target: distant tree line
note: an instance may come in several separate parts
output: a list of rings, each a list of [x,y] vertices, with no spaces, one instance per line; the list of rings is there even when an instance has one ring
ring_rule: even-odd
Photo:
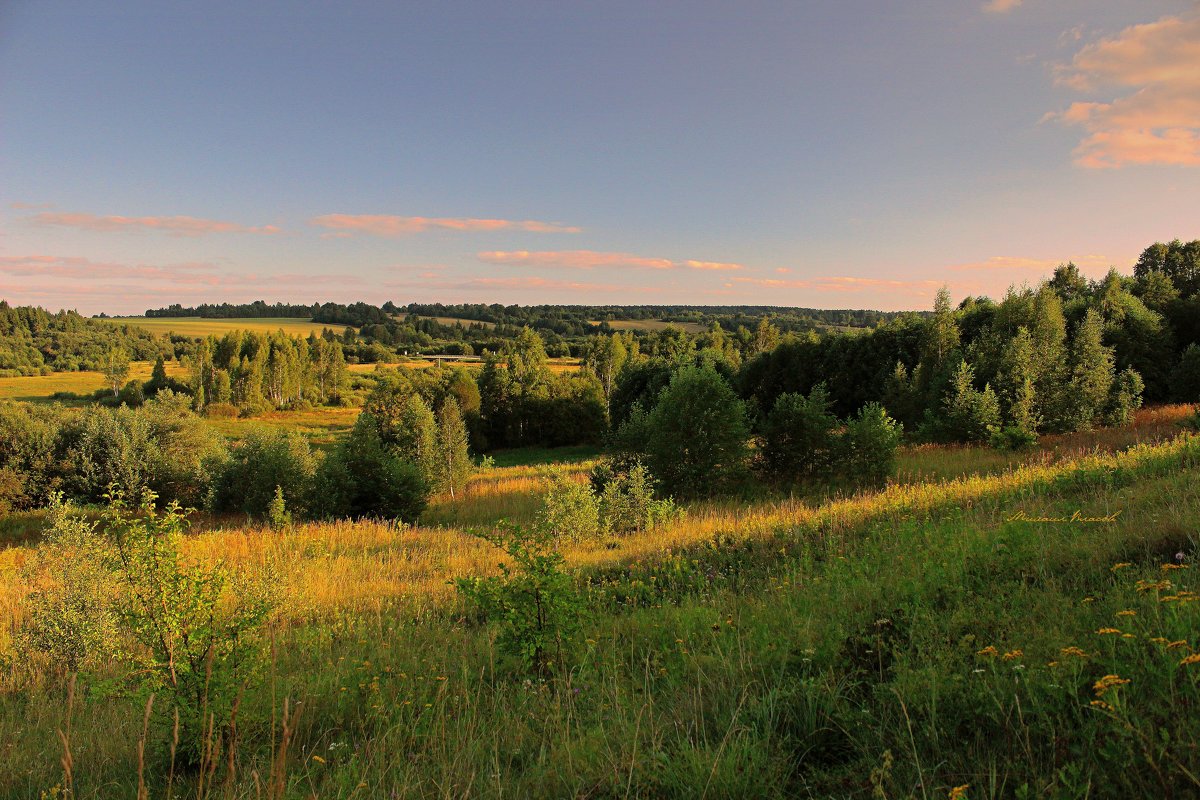
[[[188,348],[185,343],[134,327],[87,319],[72,311],[49,312],[37,307],[14,307],[0,299],[0,377],[100,369],[113,348],[119,348],[139,360],[153,360],[158,357],[173,358]]]

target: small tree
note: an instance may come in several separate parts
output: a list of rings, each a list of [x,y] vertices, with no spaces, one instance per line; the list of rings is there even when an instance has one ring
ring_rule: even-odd
[[[326,517],[339,518],[375,517],[415,522],[427,504],[428,485],[418,466],[398,457],[386,448],[372,428],[356,426],[323,461],[314,479],[317,510]]]
[[[1140,375],[1135,370],[1127,368],[1117,375],[1113,383],[1105,415],[1105,423],[1109,425],[1124,425],[1128,423],[1136,410],[1142,406],[1143,398],[1144,383]]]
[[[1102,344],[1103,320],[1095,310],[1089,309],[1076,329],[1071,349],[1070,363],[1071,375],[1070,381],[1071,415],[1072,427],[1077,429],[1090,427],[1098,421],[1108,405],[1114,378],[1114,358],[1112,350]]]
[[[190,565],[181,555],[184,515],[176,503],[159,512],[155,509],[153,493],[146,492],[137,508],[130,508],[121,494],[110,494],[100,525],[111,542],[110,567],[122,587],[116,609],[122,625],[140,647],[128,654],[143,693],[155,692],[161,700],[154,705],[160,720],[173,722],[177,711],[179,728],[179,754],[186,763],[215,763],[222,744],[231,745],[233,713],[238,696],[252,676],[262,649],[258,632],[270,612],[272,601],[265,591],[268,583],[237,582],[222,561]]]
[[[551,476],[548,489],[543,499],[543,507],[538,516],[539,525],[552,534],[557,541],[595,538],[601,530],[600,504],[590,485],[572,479],[567,473],[559,471]]]
[[[312,496],[312,483],[316,470],[316,463],[306,440],[296,432],[252,427],[240,444],[232,449],[227,460],[213,466],[214,476],[210,504],[217,511],[238,511],[259,519],[269,519],[272,502],[278,492],[297,510],[305,510],[304,501]]]
[[[624,534],[648,530],[678,517],[683,513],[671,499],[655,499],[654,494],[654,483],[648,471],[640,462],[634,462],[623,474],[610,470],[602,476],[599,503],[602,529],[615,534]]]
[[[1174,399],[1180,402],[1189,403],[1195,403],[1200,402],[1200,345],[1194,343],[1185,348],[1179,363],[1171,374],[1171,388]]]
[[[1001,420],[999,404],[995,394],[988,385],[981,391],[974,387],[974,369],[966,361],[962,361],[954,371],[950,387],[944,400],[940,418],[934,418],[932,427],[938,437],[953,441],[970,442],[985,442],[993,430],[999,427]]]
[[[744,406],[724,379],[712,367],[686,367],[675,373],[648,419],[648,432],[645,448],[650,469],[667,491],[689,496],[711,494],[734,481],[744,473],[749,453],[747,443],[749,435]]]
[[[459,593],[489,621],[499,622],[500,628],[497,644],[501,652],[516,659],[523,670],[546,676],[566,662],[585,607],[570,575],[563,570],[564,559],[555,547],[553,533],[545,529],[530,529],[509,526],[478,535],[504,551],[512,562],[499,564],[501,575],[488,578],[460,578],[455,582]]]
[[[117,346],[112,346],[104,355],[100,365],[107,384],[111,390],[114,398],[119,397],[121,389],[129,373],[131,365],[131,358],[127,350]]]
[[[30,589],[25,601],[26,623],[16,638],[18,646],[25,651],[41,653],[49,658],[53,669],[63,672],[75,672],[118,651],[118,621],[115,613],[116,587],[108,567],[110,559],[109,542],[96,525],[75,514],[72,508],[63,502],[61,492],[50,496],[49,525],[34,558],[24,568],[24,577]]]
[[[835,444],[835,430],[838,424],[837,418],[829,411],[831,403],[824,385],[819,383],[807,397],[796,393],[781,394],[763,423],[762,430],[761,465],[766,474],[779,481],[791,481],[824,474],[831,470]]]
[[[473,470],[469,452],[469,435],[457,401],[452,397],[446,397],[438,413],[438,420],[436,446],[436,464],[435,471],[437,486],[444,491],[448,491],[453,499],[464,489]]]
[[[896,456],[902,435],[901,425],[889,417],[885,409],[877,403],[869,403],[862,407],[856,416],[848,420],[841,441],[841,469],[848,475],[859,482],[877,484],[884,482],[896,472]]]

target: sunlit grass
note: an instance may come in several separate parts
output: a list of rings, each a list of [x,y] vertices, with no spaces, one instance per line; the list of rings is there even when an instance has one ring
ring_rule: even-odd
[[[313,333],[320,335],[326,328],[340,334],[348,326],[325,323],[317,323],[305,318],[239,318],[217,319],[194,317],[111,317],[98,320],[109,324],[134,326],[156,333],[173,333],[183,336],[195,337],[220,336],[232,330],[254,331],[260,333],[274,333],[281,330],[290,335],[298,337],[306,337]]]
[[[55,393],[68,392],[80,395],[89,395],[100,389],[110,388],[104,375],[94,371],[79,371],[75,372],[61,372],[40,376],[5,377],[0,379],[0,399],[4,399],[28,402],[48,401]],[[137,361],[132,363],[126,382],[130,380],[146,381],[151,377],[153,362]],[[168,376],[179,379],[186,378],[187,373],[177,361],[169,361],[164,364]]]

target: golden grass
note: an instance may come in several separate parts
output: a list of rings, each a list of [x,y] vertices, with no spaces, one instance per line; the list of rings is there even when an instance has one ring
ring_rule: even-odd
[[[246,418],[234,418],[230,419],[210,418],[206,420],[209,425],[228,438],[237,440],[244,437],[247,430],[255,426],[290,430],[300,433],[316,445],[329,445],[338,437],[352,428],[361,410],[354,407],[315,407],[305,411],[272,411]]]
[[[671,322],[663,320],[609,320],[608,325],[614,330],[622,331],[626,330],[657,331],[665,329],[672,326],[693,334],[706,332],[709,328],[705,324],[694,322]],[[601,321],[590,321],[590,324],[599,325]]]
[[[324,329],[331,329],[339,333],[348,326],[325,323],[316,323],[304,318],[244,318],[214,319],[195,317],[156,318],[136,317],[115,317],[99,320],[110,324],[135,326],[156,333],[174,333],[182,336],[201,337],[212,335],[220,336],[231,330],[244,330],[262,333],[273,333],[281,330],[293,336],[306,337],[311,333],[321,334]]]
[[[465,327],[469,328],[473,324],[482,326],[489,329],[496,327],[495,323],[462,318],[439,316],[419,316],[420,319],[424,319],[433,320],[443,325],[450,326],[457,324],[461,324]],[[404,319],[404,316],[400,316],[396,319]]]
[[[406,527],[377,522],[303,524],[284,534],[253,527],[219,528],[193,533],[185,546],[190,557],[206,562],[223,558],[237,570],[254,571],[269,567],[277,573],[285,619],[304,620],[346,610],[376,610],[399,599],[424,604],[444,602],[453,592],[450,581],[459,576],[494,574],[500,557],[494,549],[462,528],[487,524],[501,517],[531,516],[536,510],[545,478],[553,466],[499,468],[474,477],[464,497],[454,501],[439,497],[432,505],[422,526]],[[714,502],[693,504],[685,517],[661,528],[612,540],[566,543],[563,553],[573,567],[593,567],[663,557],[712,539],[717,534],[754,539],[793,529],[798,540],[811,530],[834,539],[873,519],[918,519],[937,508],[969,505],[1002,494],[1036,497],[1037,490],[1080,469],[1096,472],[1135,468],[1158,459],[1171,459],[1195,453],[1200,437],[1187,434],[1167,443],[1137,447],[1119,453],[1083,455],[1053,463],[1034,463],[992,475],[967,475],[953,479],[889,486],[811,505],[799,499],[779,499],[758,503]],[[19,623],[21,599],[27,590],[19,570],[37,548],[19,545],[0,552],[0,640],[6,640]],[[582,481],[587,464],[568,467]]]
[[[103,373],[91,371],[63,372],[42,376],[0,378],[0,399],[34,402],[46,400],[56,392],[69,392],[84,395],[108,386]],[[149,380],[153,367],[151,361],[132,362],[128,380]],[[187,373],[178,362],[172,361],[165,364],[168,377],[185,378]]]

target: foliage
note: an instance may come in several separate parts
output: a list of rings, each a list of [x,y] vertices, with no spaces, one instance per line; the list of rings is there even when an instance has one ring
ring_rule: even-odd
[[[551,475],[542,502],[543,506],[538,515],[538,525],[553,536],[556,541],[595,539],[602,531],[599,500],[589,484],[576,481],[562,470]]]
[[[210,501],[211,507],[219,511],[235,511],[247,514],[256,519],[269,520],[276,494],[281,494],[288,506],[304,515],[313,503],[312,484],[316,470],[316,462],[306,440],[294,431],[253,427],[246,432],[241,442],[231,449],[226,460],[213,463],[213,483]]]
[[[656,499],[654,495],[654,481],[646,467],[639,462],[634,462],[626,469],[619,471],[607,470],[600,478],[599,512],[603,530],[620,535],[643,532],[675,521],[683,517],[683,511],[670,498]]]
[[[571,576],[562,569],[563,557],[554,545],[554,532],[544,529],[525,529],[515,526],[503,526],[479,536],[506,552],[512,563],[500,563],[500,576],[485,578],[461,578],[456,581],[457,590],[486,620],[499,623],[500,628],[497,643],[501,653],[516,660],[525,671],[544,676],[549,675],[568,662],[585,606]]]
[[[847,420],[840,444],[840,470],[856,481],[869,484],[883,483],[896,472],[897,452],[902,434],[901,425],[887,415],[886,410],[879,404],[872,403],[864,406],[856,416]]]
[[[948,441],[969,442],[980,442],[987,441],[992,431],[999,427],[1001,420],[999,403],[989,384],[982,391],[974,387],[974,368],[965,361],[961,361],[953,373],[951,384],[944,399],[940,416],[931,416],[927,429],[932,438]]]
[[[1171,376],[1171,388],[1174,399],[1181,402],[1200,402],[1200,344],[1192,343],[1183,353]]]
[[[436,463],[433,473],[435,484],[441,491],[448,491],[452,498],[463,491],[473,470],[473,466],[469,452],[469,438],[466,426],[458,404],[454,397],[446,397],[438,411],[435,451]]]
[[[396,455],[386,448],[373,428],[356,426],[325,458],[316,473],[313,493],[315,513],[328,518],[368,518],[397,519],[407,522],[416,522],[427,503],[429,487],[418,466]]]
[[[684,367],[674,375],[648,418],[649,430],[644,449],[648,466],[667,492],[687,496],[712,494],[727,488],[744,474],[749,454],[747,443],[749,435],[744,406],[724,379],[712,368]]]
[[[1135,411],[1142,406],[1144,385],[1140,375],[1132,369],[1125,369],[1118,374],[1112,384],[1108,403],[1103,420],[1105,424],[1113,426],[1125,425],[1130,421]]]
[[[24,571],[31,590],[26,600],[27,621],[18,638],[20,648],[28,653],[40,653],[49,659],[54,670],[69,674],[91,666],[119,652],[118,621],[115,609],[115,584],[109,569],[111,543],[94,523],[76,515],[58,492],[50,497],[47,528],[36,560],[27,565]]]
[[[762,425],[762,444],[759,454],[762,471],[775,480],[787,482],[826,474],[832,469],[838,420],[830,411],[830,401],[824,384],[818,384],[807,397],[794,392],[780,395]]]

